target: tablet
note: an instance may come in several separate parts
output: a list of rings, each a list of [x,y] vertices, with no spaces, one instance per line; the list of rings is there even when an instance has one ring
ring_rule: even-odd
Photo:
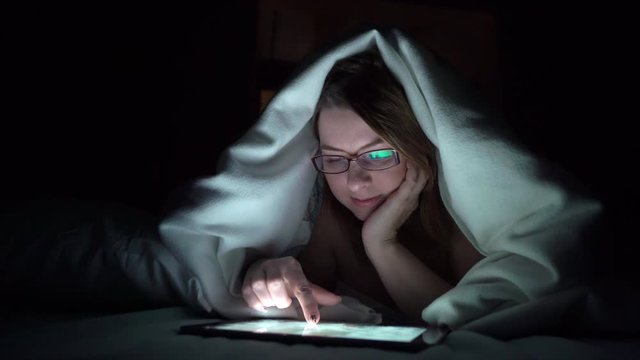
[[[418,351],[427,346],[422,340],[422,335],[427,329],[422,327],[404,326],[398,326],[329,322],[321,322],[317,324],[309,324],[303,321],[275,319],[257,319],[259,320],[227,321],[182,326],[179,330],[179,334],[192,334],[204,336],[220,336],[225,337],[275,341],[287,343],[310,343],[318,345],[370,347],[406,351]]]

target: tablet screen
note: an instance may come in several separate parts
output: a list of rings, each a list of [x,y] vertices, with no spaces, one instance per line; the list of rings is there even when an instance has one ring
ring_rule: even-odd
[[[426,328],[403,326],[385,326],[366,324],[338,323],[326,322],[322,322],[318,324],[309,324],[303,321],[262,319],[257,320],[211,324],[205,326],[212,330],[216,329],[220,330],[250,332],[257,334],[268,334],[291,335],[350,339],[410,343],[427,330]]]

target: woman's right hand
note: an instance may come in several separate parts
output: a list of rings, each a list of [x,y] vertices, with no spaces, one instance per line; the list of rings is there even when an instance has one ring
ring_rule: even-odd
[[[308,281],[305,276],[299,262],[293,257],[280,258],[259,260],[250,266],[245,276],[242,289],[243,297],[249,306],[259,311],[264,312],[266,308],[274,306],[281,309],[291,306],[294,298],[299,302],[305,318],[308,323],[318,323],[320,318],[318,305],[332,306],[340,303],[341,299],[338,295]]]

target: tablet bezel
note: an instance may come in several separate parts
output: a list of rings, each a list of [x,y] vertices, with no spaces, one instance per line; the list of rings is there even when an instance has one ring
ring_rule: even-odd
[[[289,319],[252,319],[248,320],[223,320],[191,325],[185,325],[180,327],[178,333],[183,334],[199,335],[205,337],[223,337],[231,339],[245,339],[271,341],[289,344],[312,344],[320,346],[336,346],[359,347],[375,348],[411,352],[417,352],[426,348],[427,344],[422,339],[424,333],[420,334],[411,342],[387,341],[383,340],[359,339],[315,336],[311,335],[285,334],[267,333],[259,333],[251,331],[222,329],[213,327],[213,326],[233,323],[238,323],[253,322],[259,320],[269,320],[296,321]],[[350,324],[348,323],[338,323],[341,324]]]

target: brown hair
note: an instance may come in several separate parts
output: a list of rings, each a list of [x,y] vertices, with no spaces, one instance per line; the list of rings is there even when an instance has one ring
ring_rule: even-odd
[[[351,109],[361,117],[375,132],[407,158],[428,172],[428,181],[421,195],[419,207],[419,215],[422,231],[437,242],[442,243],[448,239],[451,233],[453,220],[444,206],[437,187],[438,175],[436,157],[436,148],[427,137],[418,122],[407,99],[403,88],[388,69],[377,52],[367,51],[338,61],[327,75],[314,116],[315,128],[317,137],[317,123],[320,111],[324,108],[330,107]],[[326,193],[324,199],[334,197]],[[325,187],[326,191],[331,192]]]

